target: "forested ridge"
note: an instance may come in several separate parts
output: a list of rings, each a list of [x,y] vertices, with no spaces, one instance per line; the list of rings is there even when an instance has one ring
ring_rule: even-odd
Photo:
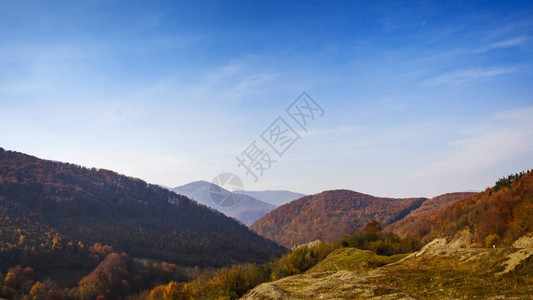
[[[400,221],[401,225],[393,229],[397,233],[427,242],[438,236],[446,236],[450,237],[462,230],[467,229],[472,235],[477,246],[510,246],[514,241],[527,233],[533,232],[533,172],[529,171],[515,174],[499,179],[493,187],[447,206],[430,214],[422,214],[406,220]]]
[[[93,268],[105,262],[110,253],[117,254],[107,259],[123,269],[116,277],[133,283],[130,272],[138,273],[146,282],[140,286],[145,288],[157,283],[147,280],[152,263],[147,268],[137,259],[147,259],[161,266],[161,262],[174,266],[169,279],[182,276],[174,272],[177,266],[221,267],[235,263],[252,262],[263,263],[286,252],[282,247],[255,234],[242,224],[185,197],[155,185],[107,170],[85,168],[78,165],[45,160],[0,148],[0,276],[4,283],[2,295],[9,298],[14,297],[14,291],[29,291],[28,284],[34,282],[52,269],[63,268],[88,273],[92,271],[93,277],[101,277],[102,272]],[[92,253],[95,248],[106,246],[106,254],[95,257]],[[128,288],[122,290],[113,288],[113,292],[123,295]],[[49,284],[47,290],[55,289],[55,285]],[[6,279],[11,272],[13,279]]]
[[[252,229],[264,236],[289,247],[318,239],[324,241],[313,247],[300,247],[288,253],[286,249],[252,232],[242,224],[172,191],[112,171],[83,167],[78,165],[45,160],[0,148],[0,298],[17,299],[150,299],[238,298],[257,284],[304,272],[316,265],[335,250],[352,247],[386,256],[411,252],[435,237],[451,236],[466,229],[471,233],[477,246],[508,246],[518,238],[533,231],[533,172],[524,172],[501,178],[494,187],[479,193],[450,193],[430,199],[420,198],[397,199],[376,197],[346,190],[336,190],[303,197],[274,210],[252,225]],[[398,234],[382,233],[382,225]]]
[[[254,264],[235,265],[231,267],[221,269],[215,272],[202,274],[194,280],[187,283],[171,282],[165,285],[161,285],[148,292],[139,295],[138,299],[160,300],[197,299],[237,299],[243,296],[247,291],[260,284],[293,275],[305,273],[325,260],[331,254],[336,251],[343,251],[349,249],[365,254],[359,263],[355,264],[358,271],[369,270],[398,260],[408,253],[419,249],[420,245],[417,241],[409,238],[402,238],[390,233],[383,233],[379,222],[373,221],[364,227],[364,232],[356,232],[329,243],[323,241],[313,246],[300,246],[276,260],[269,263],[260,265]],[[275,292],[269,299],[277,299],[281,295]],[[260,297],[256,299],[267,299]]]
[[[435,197],[427,200],[418,208],[411,211],[408,215],[401,219],[389,225],[384,229],[387,231],[392,231],[401,234],[405,235],[405,232],[402,231],[403,226],[412,222],[416,218],[420,218],[423,216],[428,216],[436,213],[440,210],[444,209],[448,206],[456,202],[477,194],[474,192],[456,192],[454,193],[448,193],[441,195]]]
[[[382,198],[346,190],[334,190],[307,196],[281,206],[267,214],[250,226],[251,229],[263,236],[273,240],[286,247],[290,247],[316,240],[333,241],[343,236],[362,229],[368,222],[375,220],[386,225],[402,218],[411,211],[418,208],[427,198],[410,198],[404,199]]]

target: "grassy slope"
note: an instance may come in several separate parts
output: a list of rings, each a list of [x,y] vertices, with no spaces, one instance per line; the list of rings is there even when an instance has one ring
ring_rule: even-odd
[[[391,292],[407,294],[417,299],[434,299],[453,298],[468,299],[479,298],[483,299],[497,296],[504,297],[519,297],[516,299],[533,299],[533,257],[520,266],[517,270],[503,276],[495,276],[496,273],[502,270],[502,263],[508,253],[514,251],[508,248],[502,249],[490,250],[478,259],[473,261],[464,260],[464,254],[458,253],[456,255],[407,260],[397,264],[385,267],[383,272],[384,276],[370,278],[371,284],[378,286],[376,290],[378,295],[390,294]]]
[[[378,267],[398,261],[409,254],[399,254],[391,256],[384,256],[378,255],[368,250],[362,250],[355,248],[341,248],[334,251],[330,254],[322,261],[310,269],[307,273],[323,272],[328,271],[350,270],[351,271],[362,271]]]
[[[361,272],[356,269],[369,262],[369,257],[366,251],[350,248],[336,250],[319,265],[304,274],[289,276],[276,281],[260,285],[246,295],[243,299],[269,299],[269,297],[279,299],[374,299],[378,298],[395,299],[411,297],[417,299],[533,299],[533,256],[521,264],[516,270],[501,276],[495,275],[504,269],[503,264],[509,254],[517,250],[512,248],[492,249],[457,249],[441,256],[438,251],[418,257],[412,257],[397,263],[373,269],[369,268]],[[335,263],[339,271],[330,271]],[[343,268],[356,271],[340,270]]]

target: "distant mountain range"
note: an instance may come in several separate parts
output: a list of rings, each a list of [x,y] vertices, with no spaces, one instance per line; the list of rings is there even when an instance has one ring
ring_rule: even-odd
[[[286,247],[291,247],[317,240],[332,241],[357,230],[361,230],[366,223],[373,220],[379,221],[385,230],[426,242],[437,236],[453,236],[465,228],[472,234],[474,243],[479,246],[484,246],[487,239],[495,240],[504,245],[509,245],[518,238],[533,230],[533,193],[533,172],[522,172],[499,180],[494,187],[479,193],[471,192],[448,193],[430,199],[424,198],[394,199],[376,197],[346,190],[327,191],[314,195],[307,196],[282,206],[270,212],[250,226],[253,231]]]
[[[84,245],[98,243],[110,245],[117,251],[125,251],[131,256],[175,263],[180,265],[213,267],[245,262],[266,262],[273,256],[281,255],[285,251],[282,247],[251,232],[247,227],[220,213],[200,205],[186,197],[152,184],[107,170],[84,167],[72,164],[46,160],[0,148],[0,270],[20,262],[27,264],[35,260],[33,266],[46,263],[55,251],[66,251],[67,254],[55,254],[58,258],[87,249]]]
[[[97,243],[110,245],[117,251],[124,251],[133,256],[171,262],[182,265],[219,266],[238,262],[264,262],[286,250],[268,239],[288,248],[316,240],[331,241],[361,229],[370,221],[376,220],[388,231],[426,241],[437,235],[452,235],[465,228],[469,228],[479,245],[490,235],[495,235],[507,244],[533,229],[532,203],[533,173],[518,174],[499,180],[494,188],[478,193],[464,192],[446,194],[429,199],[423,197],[400,199],[376,197],[347,190],[335,190],[293,199],[303,195],[287,191],[246,191],[237,205],[225,208],[217,206],[209,197],[209,182],[198,181],[174,188],[175,192],[111,171],[46,160],[0,148],[0,255],[0,267],[22,260],[45,262],[39,254],[59,250],[74,253],[82,245]],[[244,224],[239,223],[223,214],[233,217]],[[250,225],[251,231],[242,224]],[[283,204],[277,208],[273,203]],[[225,194],[232,192],[222,189]]]
[[[289,191],[283,190],[267,190],[263,191],[244,191],[244,194],[255,198],[261,201],[269,203],[278,206],[291,202],[302,197],[306,196],[305,194],[297,193]]]
[[[422,205],[426,198],[414,198],[402,199],[382,198],[346,190],[334,190],[307,196],[281,206],[265,215],[250,226],[253,231],[286,247],[291,247],[317,240],[332,241],[363,228],[369,221],[376,220],[385,225],[392,223],[402,218]]]
[[[206,181],[196,181],[171,189],[177,193],[188,197],[199,203],[221,212],[240,221],[244,224],[248,226],[278,206],[274,203],[285,203],[303,196],[303,194],[295,193],[288,191],[244,191],[242,194],[235,196],[241,200],[236,205],[228,207],[222,207],[215,203],[211,198],[209,191],[211,183]],[[219,186],[222,193],[230,194],[233,193]]]

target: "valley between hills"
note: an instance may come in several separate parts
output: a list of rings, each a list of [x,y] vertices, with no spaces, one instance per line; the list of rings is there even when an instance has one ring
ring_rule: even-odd
[[[450,193],[429,199],[422,197],[399,199],[376,197],[347,190],[336,190],[305,196],[286,191],[267,191],[263,200],[277,196],[284,202],[269,203],[245,194],[244,208],[218,209],[205,203],[206,182],[196,182],[171,190],[110,171],[45,160],[17,152],[0,149],[0,294],[7,299],[259,299],[366,299],[493,298],[530,298],[533,292],[533,172],[523,172],[502,178],[491,188],[479,193],[466,192]],[[248,228],[241,218],[257,218]],[[261,199],[260,191],[250,194]]]
[[[209,300],[444,299],[533,300],[533,1],[467,1],[173,0],[41,1],[0,0],[0,300]]]

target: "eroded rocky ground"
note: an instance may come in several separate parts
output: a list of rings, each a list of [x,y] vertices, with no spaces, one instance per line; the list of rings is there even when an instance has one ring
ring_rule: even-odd
[[[307,273],[288,277],[273,282],[261,284],[247,293],[242,299],[474,299],[533,299],[533,235],[526,236],[516,242],[513,247],[504,249],[472,248],[468,232],[462,232],[450,241],[443,238],[434,240],[418,252],[414,253],[395,263],[371,270],[365,271],[341,270],[334,272]]]

